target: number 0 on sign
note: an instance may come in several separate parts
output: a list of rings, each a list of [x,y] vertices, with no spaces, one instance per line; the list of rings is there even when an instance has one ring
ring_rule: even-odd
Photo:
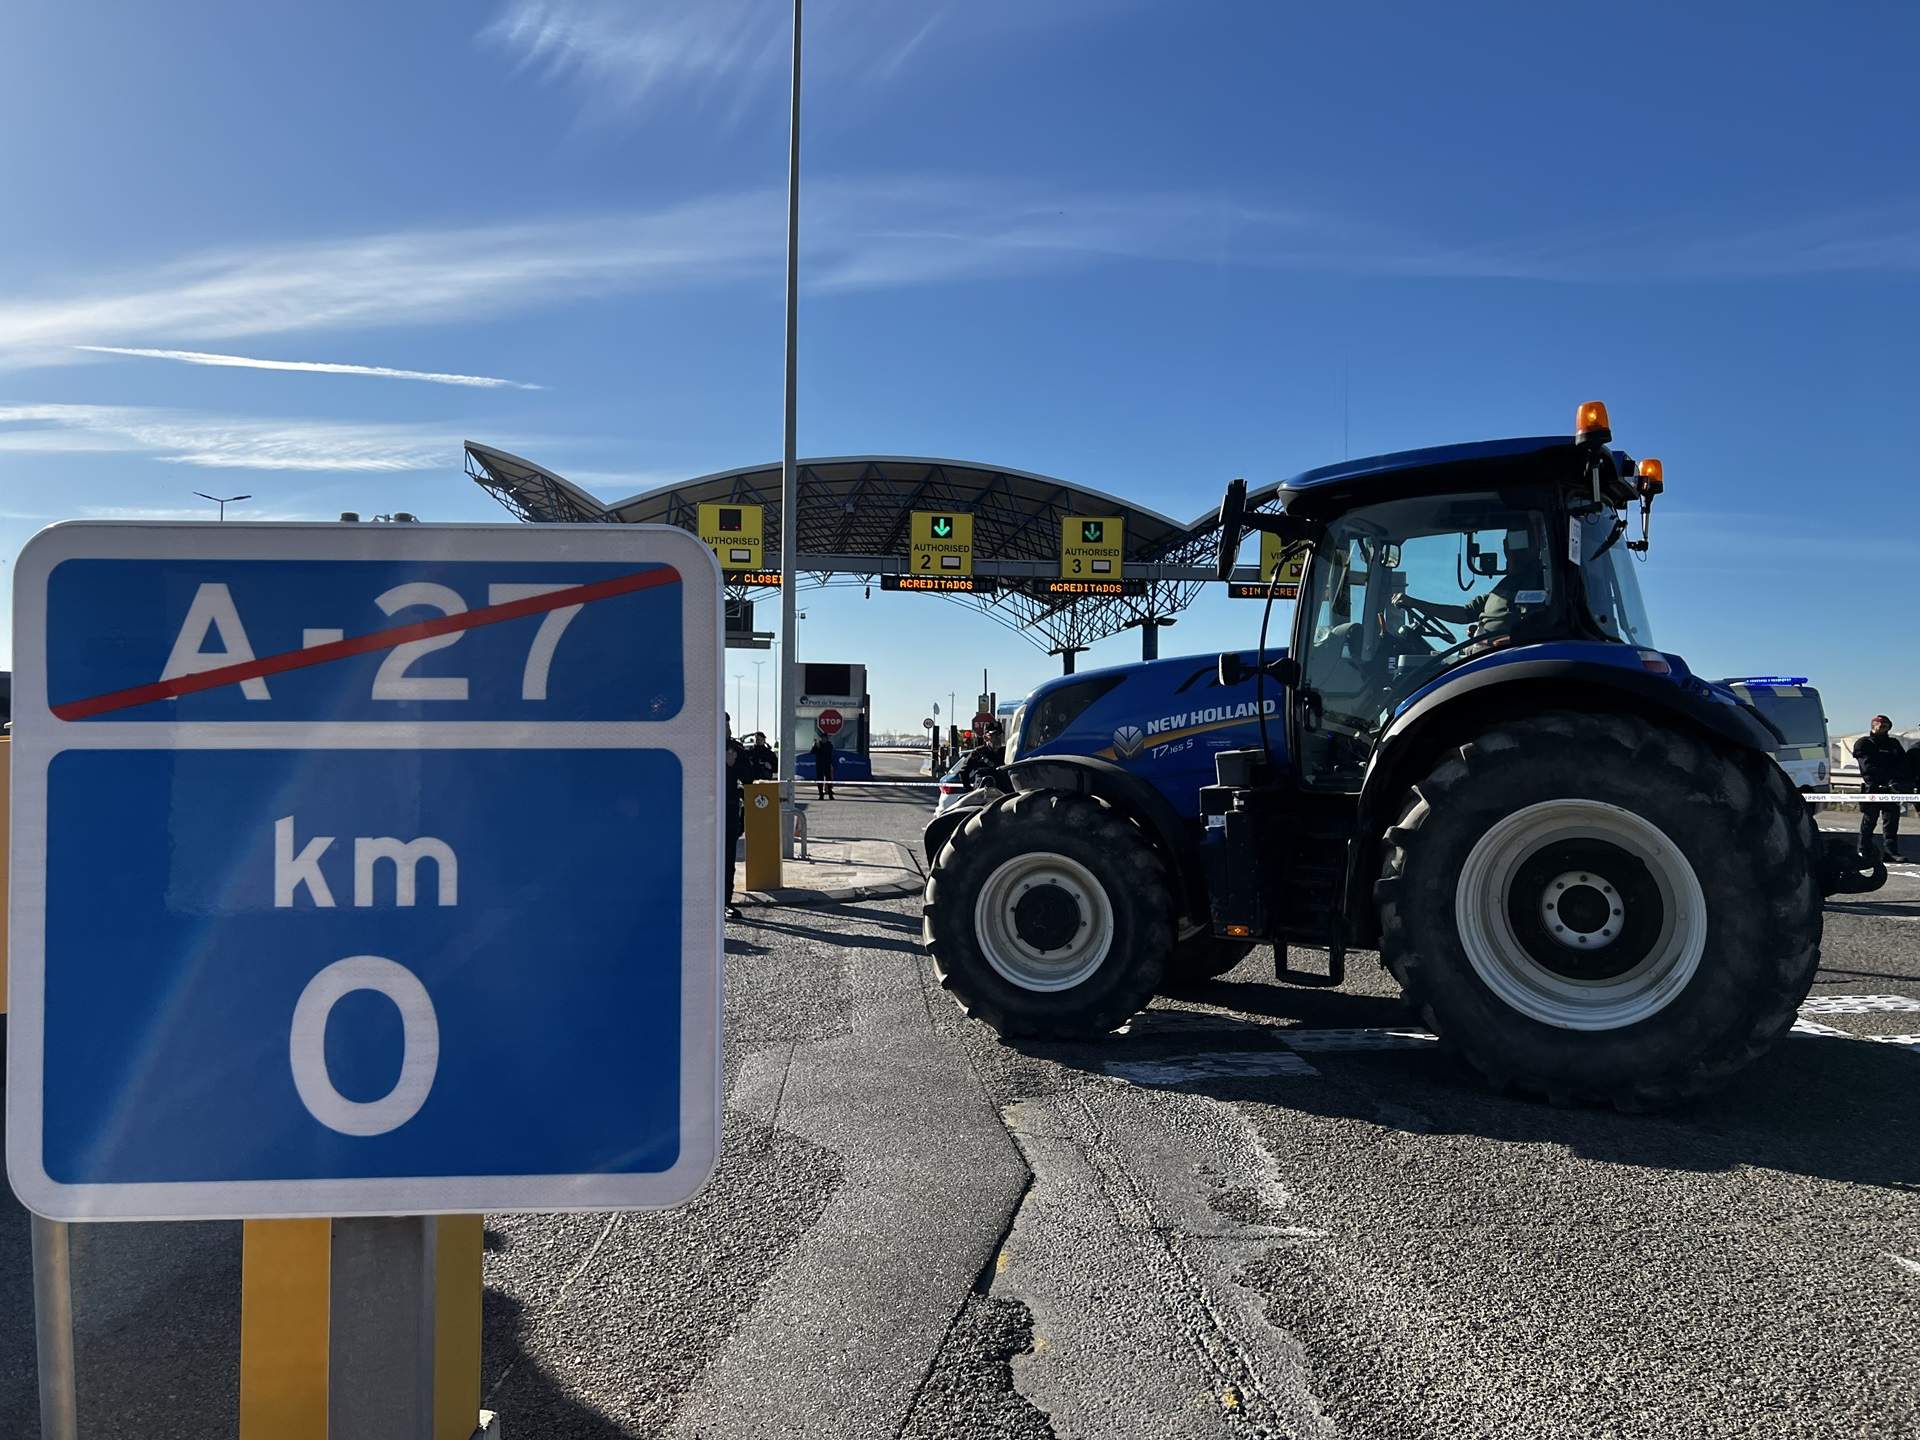
[[[721,582],[714,553],[680,530],[648,527],[117,525],[58,526],[31,541],[16,564],[8,1177],[26,1205],[56,1219],[251,1217],[650,1207],[684,1202],[712,1172],[719,1140]]]

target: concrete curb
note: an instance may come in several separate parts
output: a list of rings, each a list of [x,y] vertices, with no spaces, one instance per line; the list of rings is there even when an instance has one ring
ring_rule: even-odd
[[[871,843],[887,844],[899,851],[902,858],[901,870],[907,872],[900,880],[827,889],[786,887],[773,891],[745,891],[736,893],[735,903],[742,908],[804,908],[860,900],[903,897],[920,893],[926,881],[911,847],[896,841],[876,841]]]

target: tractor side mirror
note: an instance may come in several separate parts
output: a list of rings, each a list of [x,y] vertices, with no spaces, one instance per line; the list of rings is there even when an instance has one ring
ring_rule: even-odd
[[[1239,655],[1230,651],[1219,654],[1217,664],[1217,679],[1220,686],[1225,687],[1237,686],[1245,681],[1250,673],[1240,660]]]
[[[1246,507],[1246,482],[1244,478],[1235,478],[1228,485],[1219,513],[1220,546],[1218,560],[1218,578],[1222,581],[1228,580],[1236,563],[1242,537]]]

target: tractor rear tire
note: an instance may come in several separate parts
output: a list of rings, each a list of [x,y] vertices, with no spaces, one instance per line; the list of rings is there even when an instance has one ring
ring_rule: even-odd
[[[1563,1103],[1600,1103],[1636,1111],[1674,1104],[1722,1085],[1789,1030],[1817,971],[1823,914],[1814,864],[1818,839],[1809,809],[1769,757],[1728,752],[1695,735],[1624,716],[1555,712],[1501,725],[1446,756],[1417,784],[1387,840],[1377,888],[1384,960],[1427,1025],[1490,1081]]]
[[[1255,947],[1251,942],[1228,939],[1202,933],[1176,943],[1165,969],[1164,989],[1170,992],[1202,984],[1226,974],[1243,962]]]
[[[1085,1039],[1109,1033],[1144,1008],[1161,985],[1165,960],[1173,948],[1170,896],[1165,866],[1137,828],[1109,807],[1087,795],[1045,790],[1019,793],[968,818],[942,846],[926,884],[922,939],[933,958],[937,976],[966,1012],[1008,1038]]]

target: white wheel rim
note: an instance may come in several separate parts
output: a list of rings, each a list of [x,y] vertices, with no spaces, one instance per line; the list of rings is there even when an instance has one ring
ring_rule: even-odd
[[[1501,819],[1478,840],[1462,867],[1456,889],[1455,919],[1462,946],[1477,976],[1504,1004],[1537,1022],[1586,1032],[1619,1029],[1644,1021],[1672,1002],[1692,981],[1704,952],[1708,926],[1704,892],[1688,859],[1658,827],[1630,810],[1594,800],[1561,800],[1534,804]],[[1632,915],[1616,875],[1607,876],[1605,864],[1561,869],[1532,896],[1514,896],[1514,884],[1525,864],[1548,847],[1592,841],[1631,857],[1644,868],[1661,913],[1645,955],[1624,972],[1596,981],[1568,975],[1559,963],[1577,953],[1607,952],[1633,918],[1651,927],[1654,917]],[[1586,886],[1605,901],[1605,915],[1552,931],[1561,917],[1552,886]],[[1511,922],[1514,902],[1537,911],[1547,940],[1531,953]]]
[[[1101,968],[1113,943],[1114,910],[1103,886],[1086,867],[1065,856],[1045,851],[1008,859],[992,872],[982,887],[975,905],[975,932],[985,959],[999,976],[1022,989],[1043,993],[1065,991],[1083,983]],[[1030,921],[1023,929],[1019,912],[1023,905],[1046,904],[1061,914],[1069,904],[1078,912],[1071,935],[1060,935],[1061,944],[1037,945]],[[1058,894],[1040,894],[1042,887],[1054,887]]]

